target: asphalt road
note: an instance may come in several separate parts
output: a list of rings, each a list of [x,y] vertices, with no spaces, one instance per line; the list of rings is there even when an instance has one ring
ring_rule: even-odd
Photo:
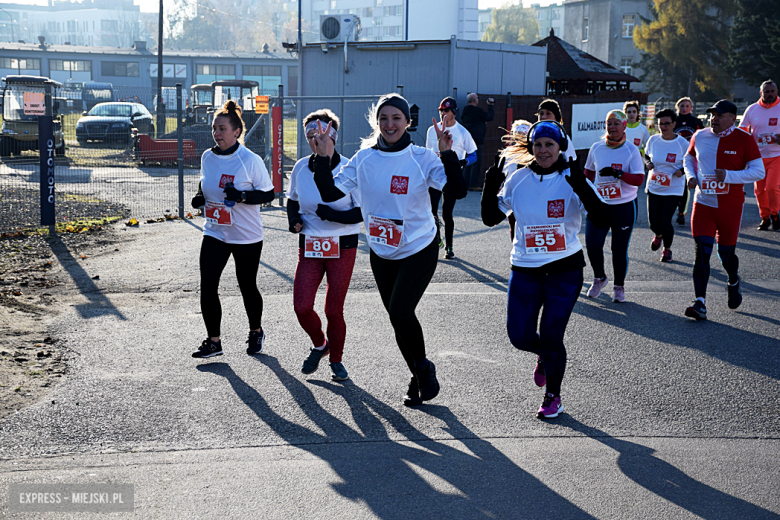
[[[547,422],[534,417],[543,395],[531,379],[535,357],[515,350],[507,340],[505,323],[510,244],[507,223],[488,230],[478,220],[479,195],[472,193],[456,206],[455,260],[442,260],[418,311],[432,360],[437,364],[443,391],[430,405],[411,410],[400,404],[409,377],[374,285],[363,241],[345,310],[348,330],[344,361],[352,380],[333,384],[326,363],[310,377],[299,372],[310,345],[291,308],[297,242],[278,207],[263,210],[266,236],[258,282],[265,300],[263,325],[268,334],[264,355],[249,357],[244,352],[247,323],[230,263],[222,282],[224,356],[201,362],[189,357],[205,335],[198,302],[198,255],[202,220],[170,222],[121,231],[125,242],[87,259],[60,258],[73,283],[69,310],[58,316],[50,332],[71,350],[69,374],[46,400],[0,422],[0,482],[134,483],[134,516],[141,518],[364,518],[403,519],[425,514],[428,518],[780,518],[780,358],[780,317],[780,233],[754,231],[758,215],[753,198],[748,200],[738,249],[745,300],[737,312],[726,308],[725,276],[714,254],[708,302],[709,322],[693,322],[682,315],[692,298],[693,245],[688,228],[677,228],[673,264],[661,264],[653,251],[643,205],[631,245],[626,304],[583,297],[593,273],[586,267],[586,286],[567,329],[568,368],[561,393],[567,413]],[[8,496],[0,495],[0,510],[9,517]]]

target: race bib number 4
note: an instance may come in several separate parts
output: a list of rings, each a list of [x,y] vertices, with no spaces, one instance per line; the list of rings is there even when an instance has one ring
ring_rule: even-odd
[[[622,195],[621,194],[621,187],[619,179],[615,179],[606,181],[602,180],[599,184],[596,185],[597,190],[602,199],[603,200],[620,199]]]
[[[315,258],[332,259],[340,257],[339,240],[339,236],[329,237],[320,237],[306,236],[305,241],[304,256],[307,258]]]
[[[403,220],[395,220],[369,215],[369,242],[385,245],[396,248],[400,245],[401,239],[403,232]]]
[[[232,226],[232,214],[229,208],[226,208],[224,204],[215,202],[207,201],[205,205],[205,217],[208,222],[215,225]]]
[[[654,184],[661,186],[668,187],[671,185],[671,176],[667,174],[661,173],[652,172],[649,181]]]
[[[566,251],[565,231],[563,222],[556,224],[549,224],[524,226],[524,233],[526,249],[526,254],[546,254]]]
[[[722,181],[718,181],[715,175],[703,175],[701,182],[701,189],[702,193],[707,194],[714,194],[718,195],[725,194],[729,193],[729,185]]]

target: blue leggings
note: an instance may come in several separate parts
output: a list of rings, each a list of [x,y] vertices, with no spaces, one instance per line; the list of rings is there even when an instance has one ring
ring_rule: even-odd
[[[547,392],[560,396],[561,383],[565,372],[567,355],[563,340],[566,328],[572,311],[583,285],[583,269],[553,274],[512,271],[509,281],[508,298],[507,330],[510,341],[517,349],[534,353],[542,358],[546,376]],[[539,323],[539,311],[544,308]]]
[[[614,285],[623,287],[628,269],[628,249],[633,228],[636,222],[638,205],[636,198],[632,201],[616,205],[609,205],[610,216],[610,227],[601,229],[595,227],[590,220],[586,220],[586,228],[585,233],[587,254],[596,279],[605,277],[604,258],[603,250],[607,234],[611,229],[612,235],[611,246],[614,275]]]

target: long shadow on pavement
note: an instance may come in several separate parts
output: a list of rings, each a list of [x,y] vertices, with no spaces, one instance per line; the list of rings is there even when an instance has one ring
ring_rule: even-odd
[[[705,520],[731,520],[737,518],[749,519],[780,518],[777,514],[746,501],[735,497],[695,480],[673,465],[654,456],[655,449],[612,437],[597,428],[585,425],[568,415],[560,415],[557,424],[568,427],[606,445],[618,452],[617,466],[626,476],[649,491]]]
[[[647,307],[635,302],[627,302],[619,304],[606,303],[602,298],[575,305],[573,312],[599,323],[605,323],[625,330],[641,337],[667,344],[698,350],[708,355],[734,365],[743,367],[774,379],[780,379],[780,363],[777,357],[777,338],[763,335],[713,321],[698,322],[684,316],[681,312],[677,315]]]
[[[522,469],[486,441],[477,438],[446,407],[426,405],[424,411],[444,421],[452,435],[462,441],[471,453],[432,439],[412,426],[402,415],[349,381],[342,385],[312,382],[342,397],[349,406],[359,432],[326,411],[318,404],[312,391],[302,382],[282,368],[273,356],[258,356],[257,360],[265,365],[280,379],[300,408],[325,434],[319,434],[283,418],[269,406],[261,394],[244,382],[226,363],[215,363],[199,366],[198,370],[224,376],[245,404],[286,441],[328,463],[342,481],[332,488],[348,500],[364,502],[377,517],[388,520],[404,520],[424,515],[428,518],[470,518],[589,519],[593,517],[556,493],[536,478]],[[383,421],[410,440],[406,444],[392,440]],[[300,438],[313,438],[312,443],[300,443]]]

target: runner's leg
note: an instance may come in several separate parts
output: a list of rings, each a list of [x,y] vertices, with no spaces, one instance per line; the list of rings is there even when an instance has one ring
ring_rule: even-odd
[[[257,275],[263,244],[263,240],[252,244],[237,244],[232,246],[237,279],[249,323],[249,330],[256,330],[261,329],[263,309],[263,299],[257,285]]]
[[[210,236],[203,236],[199,259],[201,291],[200,301],[201,311],[207,330],[207,336],[212,337],[219,337],[222,312],[219,296],[219,283],[222,272],[231,254],[230,246]]]
[[[327,288],[324,311],[328,322],[327,327],[328,342],[330,349],[330,363],[341,363],[346,334],[346,324],[343,309],[353,270],[356,257],[357,248],[349,248],[340,250],[340,258],[325,260],[325,268],[327,275]]]
[[[443,197],[442,212],[442,216],[444,221],[445,233],[445,244],[448,249],[452,249],[453,245],[454,221],[453,216],[453,212],[455,205],[457,199],[450,194],[444,193]]]
[[[320,317],[314,309],[316,294],[325,273],[325,263],[331,260],[304,257],[304,248],[298,248],[298,261],[295,274],[293,292],[294,311],[301,326],[311,339],[314,348],[322,347],[325,343],[325,338]]]
[[[636,220],[638,212],[638,203],[636,198],[635,200],[622,204],[612,206],[613,213],[612,226],[612,238],[611,242],[612,260],[614,272],[614,286],[624,286],[629,264],[628,250],[632,233]]]
[[[605,243],[606,237],[609,231],[609,228],[600,229],[594,226],[589,219],[586,219],[586,229],[585,233],[586,243],[586,248],[589,261],[594,273],[594,278],[604,278],[606,275],[604,265],[604,255],[603,250]],[[612,215],[611,221],[614,221],[614,217],[613,206],[609,206],[610,215]]]

